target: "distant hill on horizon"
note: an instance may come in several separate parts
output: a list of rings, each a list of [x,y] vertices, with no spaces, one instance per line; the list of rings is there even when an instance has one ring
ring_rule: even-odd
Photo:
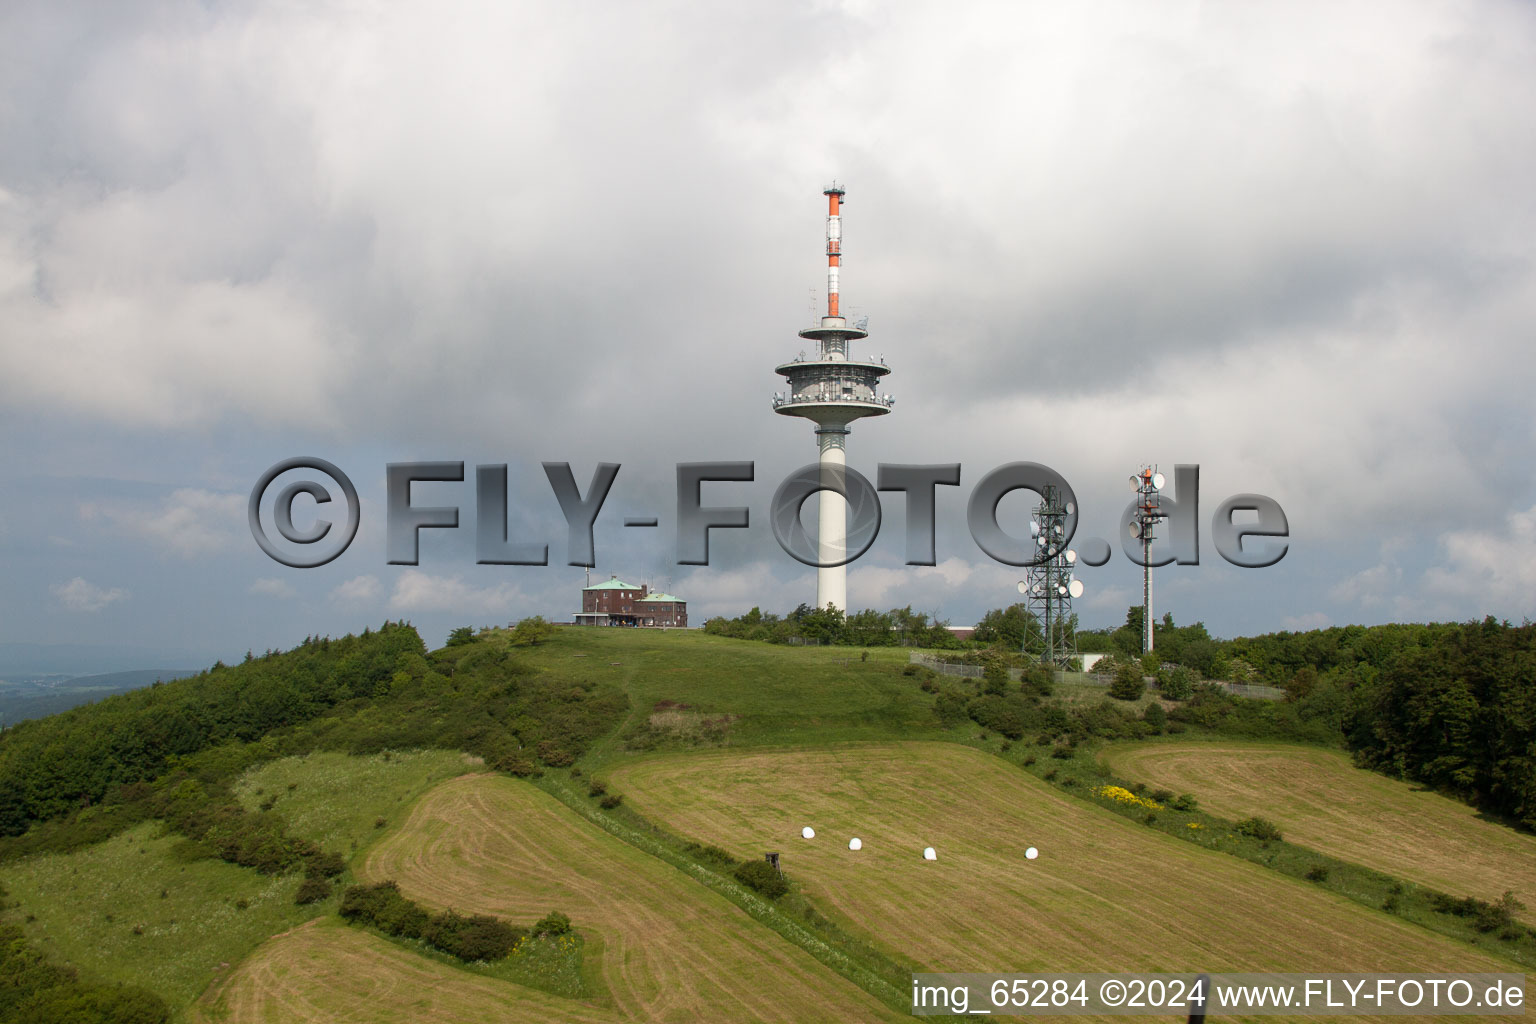
[[[0,726],[9,726],[25,720],[47,717],[83,704],[150,685],[157,681],[168,681],[194,675],[201,669],[137,669],[73,677],[50,674],[35,675],[17,679],[0,679]]]
[[[190,648],[112,644],[68,643],[0,642],[0,680],[15,681],[45,676],[60,676],[72,679],[103,674],[113,674],[126,671],[155,671],[154,666],[209,666],[226,654]]]

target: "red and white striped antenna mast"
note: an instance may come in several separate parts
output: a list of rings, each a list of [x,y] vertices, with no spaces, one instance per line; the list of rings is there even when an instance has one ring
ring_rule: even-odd
[[[839,317],[839,284],[841,229],[840,209],[846,191],[834,182],[823,192],[829,199],[826,233],[826,252],[828,261],[827,317]]]

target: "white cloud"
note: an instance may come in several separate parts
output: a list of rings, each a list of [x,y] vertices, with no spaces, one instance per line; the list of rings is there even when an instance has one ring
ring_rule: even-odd
[[[198,488],[180,488],[158,504],[118,500],[81,503],[80,517],[87,522],[104,520],[120,531],[148,539],[163,549],[183,557],[205,556],[229,548],[242,539],[242,533],[248,539],[246,515],[247,498],[239,494],[213,492]]]
[[[1332,600],[1347,604],[1357,605],[1363,609],[1374,609],[1390,603],[1402,594],[1403,569],[1393,562],[1386,561],[1354,574],[1330,588],[1328,595]]]
[[[677,581],[669,590],[687,601],[690,624],[702,625],[706,619],[718,615],[735,616],[745,613],[753,606],[781,614],[796,607],[800,602],[814,603],[814,569],[806,569],[803,576],[798,574],[782,580],[774,573],[783,571],[783,565],[759,560],[734,570],[715,565],[699,568]]]
[[[882,610],[910,605],[917,611],[931,612],[968,586],[979,589],[976,582],[978,575],[997,579],[1015,572],[1010,568],[988,563],[977,565],[956,557],[951,557],[931,566],[905,566],[897,567],[861,566],[858,562],[850,567],[848,575],[849,600],[854,609],[871,608]]]
[[[50,586],[50,592],[69,610],[79,612],[97,612],[111,604],[125,600],[130,596],[129,591],[119,588],[102,588],[78,576],[65,583]]]
[[[285,581],[275,578],[257,578],[248,589],[251,594],[271,597],[281,599],[290,599],[296,596],[296,591]]]
[[[460,576],[440,577],[415,569],[405,569],[398,578],[389,600],[392,608],[402,612],[424,612],[493,613],[501,615],[531,604],[518,587],[506,582],[487,587],[480,587],[463,581]]]
[[[1320,611],[1314,611],[1303,614],[1283,617],[1282,624],[1285,630],[1300,632],[1325,628],[1333,624],[1330,616]]]
[[[351,579],[337,586],[331,593],[331,599],[337,602],[355,605],[364,605],[376,603],[382,595],[382,586],[379,580],[371,575],[362,575]]]
[[[1536,531],[1536,506],[1507,515],[1501,529],[1451,531],[1441,537],[1442,561],[1426,572],[1418,589],[1425,596],[1462,609],[1461,615],[1468,618],[1489,614],[1513,619],[1536,618]]]

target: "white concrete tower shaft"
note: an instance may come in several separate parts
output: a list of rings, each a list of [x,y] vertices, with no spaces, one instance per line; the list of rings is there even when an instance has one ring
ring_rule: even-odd
[[[819,465],[824,478],[846,466],[846,440],[851,422],[859,418],[888,414],[895,399],[879,390],[880,378],[891,372],[884,362],[851,358],[850,343],[868,337],[862,326],[850,325],[840,311],[841,211],[845,190],[834,183],[823,191],[828,198],[826,248],[828,280],[827,309],[818,326],[799,331],[799,337],[817,342],[817,352],[777,366],[776,372],[788,379],[789,392],[774,397],[775,412],[810,419],[816,424]],[[845,498],[835,491],[823,490],[818,494],[819,512],[817,551],[817,607],[847,610],[846,571],[848,508]]]
[[[817,608],[824,609],[830,604],[842,610],[847,611],[846,566],[842,563],[846,555],[846,543],[848,506],[843,495],[830,489],[819,492],[818,554],[821,565],[817,570]],[[820,467],[824,480],[846,466],[845,438],[849,432],[846,427],[830,423],[817,428]]]

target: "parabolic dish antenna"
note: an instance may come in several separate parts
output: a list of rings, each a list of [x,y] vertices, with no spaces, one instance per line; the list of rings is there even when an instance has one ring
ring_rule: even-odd
[[[1166,485],[1166,479],[1163,474],[1159,473],[1153,474],[1152,481],[1153,487],[1160,490]]]
[[[1027,583],[1024,581],[1020,581],[1017,585],[1018,592],[1022,594],[1027,593],[1028,587]]]
[[[1075,564],[1077,557],[1075,550],[1069,549],[1065,552],[1065,559],[1070,564]]]
[[[1073,579],[1070,583],[1068,588],[1070,595],[1074,598],[1081,598],[1084,592],[1084,584],[1079,580]]]
[[[1128,530],[1131,537],[1139,537],[1141,534],[1141,523],[1134,521],[1129,524]]]

